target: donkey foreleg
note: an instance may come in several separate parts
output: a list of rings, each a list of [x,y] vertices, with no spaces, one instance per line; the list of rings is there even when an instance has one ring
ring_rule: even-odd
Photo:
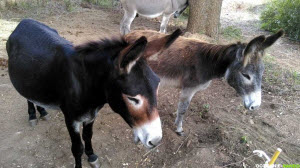
[[[175,122],[176,127],[177,125],[176,133],[179,135],[183,135],[183,126],[182,128],[184,115],[185,114],[189,106],[191,100],[195,93],[201,90],[202,90],[206,89],[209,85],[211,81],[208,81],[204,83],[197,86],[198,87],[187,88],[183,88],[181,92],[180,99],[178,104],[177,115]]]
[[[100,166],[99,160],[97,155],[95,155],[92,147],[92,143],[91,141],[93,133],[93,125],[94,121],[90,122],[84,122],[83,125],[83,132],[82,137],[85,143],[85,152],[88,157],[88,161],[93,168],[99,168]]]
[[[162,33],[166,33],[167,31],[167,26],[170,18],[172,14],[164,14],[162,20],[160,28],[160,32]]]
[[[82,157],[83,151],[83,145],[81,141],[80,132],[80,122],[75,121],[67,118],[70,117],[65,115],[65,120],[68,131],[71,139],[72,145],[71,149],[74,157],[75,157],[75,168],[82,168],[81,155]]]
[[[183,123],[183,119],[186,112],[189,106],[190,102],[192,98],[196,92],[196,91],[189,89],[185,89],[183,90],[182,90],[180,98],[178,105],[177,112],[177,116],[175,122],[176,127],[177,125],[176,133],[179,135],[183,135],[183,126],[182,128]]]

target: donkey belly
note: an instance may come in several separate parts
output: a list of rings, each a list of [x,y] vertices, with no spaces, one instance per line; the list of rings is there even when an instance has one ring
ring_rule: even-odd
[[[181,86],[181,82],[179,78],[173,78],[164,76],[160,76],[159,73],[158,76],[160,77],[161,81],[161,85],[164,86],[168,86],[175,87],[177,88]]]
[[[13,85],[19,93],[27,99],[33,102],[40,102],[40,104],[48,104],[57,105],[59,97],[58,96],[58,91],[57,84],[55,84],[56,80],[55,80],[54,76],[60,76],[54,73],[52,75],[48,72],[51,71],[46,63],[49,60],[39,60],[39,58],[35,58],[34,56],[30,57],[23,55],[10,55],[9,60],[9,74],[11,81]]]
[[[164,13],[169,11],[169,7],[167,7],[172,5],[167,1],[165,0],[158,0],[160,1],[154,0],[155,1],[145,0],[136,0],[136,12],[141,15],[146,17],[153,18],[157,17],[163,14]]]

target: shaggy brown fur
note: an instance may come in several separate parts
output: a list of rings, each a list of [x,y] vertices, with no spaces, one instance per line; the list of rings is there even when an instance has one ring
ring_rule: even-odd
[[[190,39],[183,37],[179,37],[169,48],[165,50],[161,53],[157,55],[144,55],[148,61],[150,66],[159,76],[168,78],[173,79],[180,79],[180,85],[182,86],[184,83],[184,78],[189,78],[189,80],[193,81],[198,84],[201,83],[202,79],[205,77],[210,79],[224,75],[226,68],[235,58],[232,58],[231,52],[236,52],[238,47],[244,47],[245,45],[240,43],[227,45],[219,45],[206,43],[202,41],[194,39]],[[125,36],[126,41],[130,43],[134,41],[141,36],[146,36],[149,42],[148,45],[153,45],[153,43],[159,44],[159,41],[163,41],[166,35],[152,31],[138,30],[140,31],[135,31]],[[192,87],[193,84],[190,83],[188,87]],[[201,73],[197,73],[198,71],[202,71]],[[146,50],[149,50],[147,45]]]

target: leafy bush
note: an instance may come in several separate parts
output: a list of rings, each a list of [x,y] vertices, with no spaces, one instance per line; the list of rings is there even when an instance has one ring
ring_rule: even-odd
[[[261,17],[262,24],[261,26],[263,29],[275,32],[282,28],[290,38],[296,40],[300,40],[300,0],[272,0],[267,6],[265,10],[262,12]]]
[[[231,39],[241,39],[242,33],[241,29],[237,28],[233,26],[229,26],[227,27],[222,29],[221,33],[222,33],[224,37]]]

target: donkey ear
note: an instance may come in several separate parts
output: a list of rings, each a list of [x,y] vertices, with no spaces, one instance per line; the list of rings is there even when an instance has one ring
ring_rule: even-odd
[[[179,29],[178,29],[171,34],[163,37],[162,38],[158,38],[149,42],[146,48],[145,54],[144,55],[145,57],[149,57],[153,55],[157,54],[163,50],[169,47],[182,33],[183,32]]]
[[[132,44],[125,48],[125,49],[121,51],[121,55],[119,56],[118,65],[120,72],[124,72],[128,74],[129,74],[131,70],[139,59],[140,59],[143,54],[143,52],[145,49],[147,44],[147,40],[145,36],[143,36],[137,40]]]
[[[262,47],[264,49],[269,47],[275,43],[284,33],[284,32],[282,29],[280,30],[276,33],[266,38],[267,39],[263,42]]]
[[[243,66],[245,67],[248,63],[250,61],[250,57],[253,55],[251,54],[259,50],[260,50],[262,44],[265,40],[265,36],[264,35],[260,35],[262,36],[259,36],[250,41],[247,45],[243,52]]]
[[[252,53],[257,50],[258,50],[260,46],[265,40],[266,39],[264,35],[260,35],[262,36],[259,36],[250,41],[247,45],[244,51],[244,56],[248,55],[248,54]]]

